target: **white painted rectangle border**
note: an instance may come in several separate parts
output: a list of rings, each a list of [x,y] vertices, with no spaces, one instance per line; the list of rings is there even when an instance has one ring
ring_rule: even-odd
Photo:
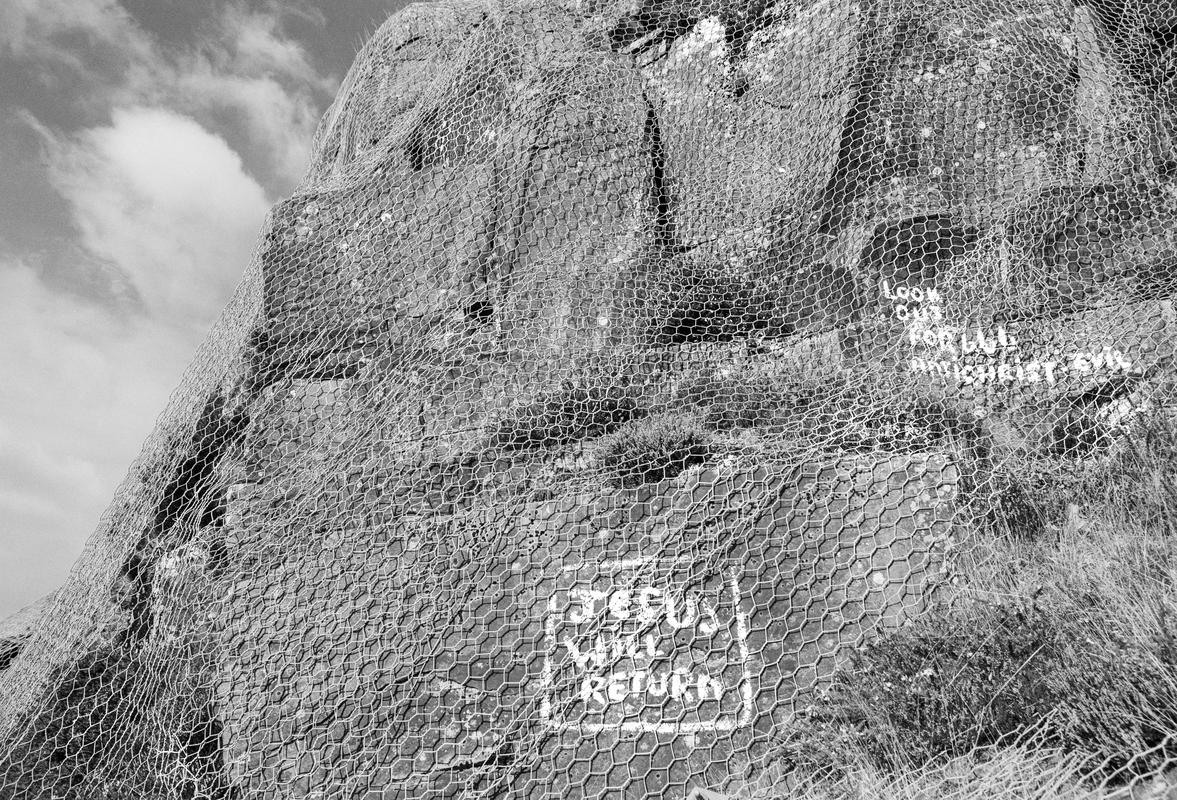
[[[683,734],[732,731],[751,724],[753,715],[752,679],[749,666],[750,658],[747,641],[749,633],[747,617],[741,607],[738,580],[738,569],[733,566],[729,583],[733,604],[737,641],[743,669],[741,690],[742,703],[738,718],[732,720],[730,713],[710,722],[681,723],[675,722],[650,722],[642,720],[629,720],[616,724],[594,723],[572,723],[553,719],[552,706],[552,693],[554,689],[554,672],[552,657],[556,635],[554,616],[556,599],[555,594],[549,599],[547,616],[545,620],[545,634],[549,643],[545,651],[543,670],[543,696],[541,700],[541,718],[553,728],[591,733],[610,731],[644,733]],[[602,561],[596,568],[605,572],[611,568],[621,571],[638,567],[654,561],[653,557]],[[563,566],[564,573],[581,570],[586,565]]]

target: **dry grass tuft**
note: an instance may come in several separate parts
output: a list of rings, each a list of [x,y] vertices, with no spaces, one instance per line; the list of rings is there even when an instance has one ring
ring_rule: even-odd
[[[937,613],[854,651],[848,667],[805,709],[774,751],[775,788],[748,789],[741,797],[836,798],[1099,798],[1177,797],[1177,540],[1168,533],[1171,524],[1146,525],[1134,514],[1139,497],[1122,504],[1107,504],[1098,518],[1073,519],[1052,538],[993,537],[976,545],[961,564],[970,580]],[[1149,777],[1164,773],[1174,776],[1172,795],[1146,787]]]

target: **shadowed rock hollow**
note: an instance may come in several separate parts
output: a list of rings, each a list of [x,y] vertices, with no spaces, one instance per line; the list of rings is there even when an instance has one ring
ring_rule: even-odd
[[[317,133],[312,162],[298,192],[272,210],[240,288],[173,398],[71,576],[28,634],[0,642],[0,797],[107,798],[684,797],[693,786],[725,791],[755,774],[801,703],[845,661],[847,648],[948,601],[960,554],[1003,512],[998,478],[1012,463],[1073,465],[1115,447],[1146,419],[1171,424],[1177,254],[1167,16],[1147,3],[1113,9],[1059,2],[638,2],[417,3],[395,14],[363,49]]]

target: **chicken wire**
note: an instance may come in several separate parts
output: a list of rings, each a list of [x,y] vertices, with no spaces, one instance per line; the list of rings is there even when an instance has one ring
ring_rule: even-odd
[[[1089,4],[868,0],[417,3],[395,14],[364,47],[318,131],[305,181],[270,213],[240,287],[193,363],[69,578],[20,644],[0,652],[0,798],[686,797],[697,790],[738,793],[763,773],[800,710],[848,661],[851,648],[953,604],[976,543],[1020,524],[1005,478],[1042,474],[1044,497],[1072,473],[1137,451],[1148,435],[1171,433],[1177,258],[1171,37],[1177,9],[1155,0]],[[1142,796],[1177,765],[1176,731],[1161,729],[1097,784]],[[1173,462],[1154,463],[1156,499],[1126,506],[1133,524],[1173,525]],[[1069,523],[1044,510],[1035,522],[1044,532]]]

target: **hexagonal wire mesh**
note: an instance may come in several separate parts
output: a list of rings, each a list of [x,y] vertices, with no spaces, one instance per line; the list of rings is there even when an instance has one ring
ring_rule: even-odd
[[[622,3],[421,3],[395,14],[364,48],[319,131],[306,181],[270,215],[243,283],[176,393],[69,579],[26,638],[0,651],[0,796],[18,798],[347,798],[796,796],[805,781],[853,795],[868,763],[881,796],[914,796],[937,758],[957,765],[930,785],[938,796],[1158,796],[1177,765],[1177,569],[1173,555],[1177,445],[1173,374],[1177,267],[1172,8],[1162,0],[1000,2],[996,0],[674,0]]]

